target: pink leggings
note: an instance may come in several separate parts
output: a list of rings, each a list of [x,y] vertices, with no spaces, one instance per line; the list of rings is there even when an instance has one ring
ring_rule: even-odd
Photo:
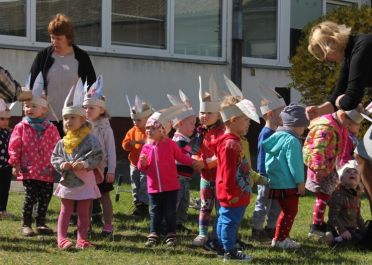
[[[76,201],[76,210],[78,218],[77,229],[78,233],[77,234],[77,240],[82,239],[86,241],[90,222],[89,217],[90,205],[92,201],[90,198],[86,200],[80,200]],[[74,209],[75,200],[65,199],[61,199],[61,209],[58,220],[57,237],[58,243],[62,240],[67,238],[67,233],[68,227],[70,220],[71,215]]]
[[[324,217],[327,204],[327,203],[330,199],[331,196],[327,194],[320,192],[319,192],[315,194],[316,196],[316,200],[313,209],[313,224],[317,224],[322,225],[324,222]]]

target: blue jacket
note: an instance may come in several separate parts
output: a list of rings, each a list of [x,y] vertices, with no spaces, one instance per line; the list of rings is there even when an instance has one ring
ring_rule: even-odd
[[[258,146],[257,165],[257,172],[264,176],[267,176],[265,168],[265,156],[266,154],[263,147],[263,141],[270,137],[275,131],[267,127],[263,127],[263,128],[260,133],[258,139]]]
[[[263,142],[263,146],[266,153],[265,160],[265,166],[267,175],[269,179],[269,186],[273,189],[285,189],[296,188],[299,183],[304,183],[304,166],[302,152],[302,145],[300,141],[293,132],[279,129],[275,133]]]

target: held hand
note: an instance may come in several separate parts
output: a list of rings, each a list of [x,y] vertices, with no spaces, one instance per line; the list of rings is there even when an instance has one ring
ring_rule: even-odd
[[[141,155],[139,159],[140,159],[141,166],[143,167],[147,167],[148,166],[148,162],[147,157],[146,155]]]
[[[20,165],[17,165],[12,168],[12,172],[13,176],[18,176],[20,172]]]
[[[194,160],[192,166],[195,171],[199,172],[204,168],[204,164],[202,160]]]
[[[301,196],[305,195],[305,184],[303,183],[301,183],[297,185],[297,194],[299,194]]]
[[[343,95],[338,96],[335,102],[336,107],[339,109],[341,109],[340,105],[340,101],[345,95],[346,94],[341,94]]]
[[[352,237],[349,231],[347,230],[345,231],[340,235],[343,239],[348,240],[350,240]]]
[[[319,107],[317,106],[309,106],[307,107],[306,108],[306,114],[308,119],[311,120],[315,119],[316,118],[320,115],[319,111]]]
[[[106,182],[109,183],[113,183],[115,179],[115,175],[112,173],[107,173],[106,178]]]
[[[234,204],[238,202],[239,200],[239,198],[237,197],[232,198],[229,202],[229,204]]]
[[[61,169],[62,171],[71,170],[72,168],[72,164],[69,162],[65,162],[61,164]]]
[[[72,165],[72,168],[75,170],[80,170],[84,169],[84,162],[80,161],[76,161],[78,162],[74,162]]]

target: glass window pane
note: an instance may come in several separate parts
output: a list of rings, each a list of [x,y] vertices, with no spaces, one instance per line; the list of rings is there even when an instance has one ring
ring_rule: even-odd
[[[26,0],[20,1],[0,1],[0,35],[6,35],[26,37]]]
[[[244,40],[243,49],[243,57],[250,57],[270,59],[277,59],[277,32],[278,10],[277,0],[243,0],[243,36]]]
[[[101,0],[65,0],[61,1],[51,0],[37,0],[36,13],[36,40],[43,42],[50,42],[50,37],[47,30],[50,20],[58,13],[62,13],[69,16],[74,26],[75,34],[75,38],[74,43],[81,45],[94,46],[98,47],[101,46],[102,27],[101,18]]]
[[[112,45],[121,45],[165,49],[167,46],[166,34],[167,20],[167,0],[112,0]]]
[[[355,6],[358,4],[354,3],[342,3],[332,2],[328,3],[327,1],[326,6],[326,13],[332,12],[333,11],[339,8],[347,6]]]
[[[221,57],[221,35],[222,27],[221,23],[222,19],[222,0],[175,0],[175,28],[174,37],[175,53],[179,54],[190,55],[206,56]]]

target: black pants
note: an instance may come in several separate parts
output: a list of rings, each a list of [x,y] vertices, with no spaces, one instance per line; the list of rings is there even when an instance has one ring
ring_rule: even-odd
[[[23,184],[25,192],[25,197],[23,209],[23,225],[31,226],[32,218],[33,207],[37,202],[37,209],[36,226],[41,226],[45,225],[45,220],[46,214],[51,197],[53,189],[53,183],[45,182],[37,180],[24,180]]]
[[[160,234],[162,226],[162,220],[165,219],[166,230],[166,234],[176,234],[176,207],[178,190],[174,191],[169,191],[149,194],[150,212],[151,221],[150,224],[150,232]]]
[[[9,195],[9,191],[11,182],[12,174],[12,168],[10,167],[6,167],[4,168],[0,168],[0,211],[6,211],[7,207],[8,199]]]

